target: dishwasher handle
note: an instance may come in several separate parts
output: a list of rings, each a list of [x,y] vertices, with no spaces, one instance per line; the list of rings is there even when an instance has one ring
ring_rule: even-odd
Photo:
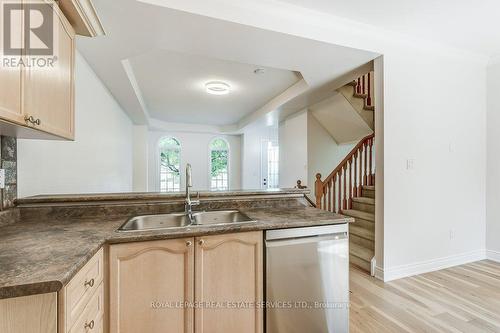
[[[276,240],[281,239],[302,238],[306,237],[336,234],[344,233],[348,234],[348,226],[347,222],[342,224],[329,225],[321,226],[316,226],[297,228],[282,229],[272,230],[267,230],[265,233],[265,237],[266,241]]]
[[[322,235],[318,235],[299,237],[285,238],[268,240],[267,239],[265,243],[267,248],[273,247],[297,245],[301,244],[316,243],[327,241],[337,241],[348,240],[348,234],[345,232],[341,233]]]

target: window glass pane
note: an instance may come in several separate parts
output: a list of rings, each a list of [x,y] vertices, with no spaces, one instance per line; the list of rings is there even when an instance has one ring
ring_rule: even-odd
[[[226,141],[222,139],[216,139],[211,142],[210,149],[211,179],[210,184],[212,190],[228,190],[229,186],[228,181],[228,175],[229,171],[228,167],[229,161],[229,149],[228,145]]]
[[[209,148],[213,149],[211,150],[218,149],[228,150],[228,146],[226,141],[222,139],[214,139],[211,144],[211,147]]]
[[[170,137],[171,138],[163,138],[160,142],[160,149],[165,148],[173,147],[177,147],[180,148],[180,144],[178,140],[174,138]]]
[[[159,145],[160,163],[160,191],[165,192],[180,191],[180,152],[181,154],[180,143],[174,138],[165,138],[160,141]]]

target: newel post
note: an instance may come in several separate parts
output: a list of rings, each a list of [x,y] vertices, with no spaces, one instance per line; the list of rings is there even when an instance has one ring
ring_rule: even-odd
[[[321,179],[321,174],[319,173],[316,174],[315,189],[316,207],[318,208],[322,208],[321,201],[324,191],[323,187],[323,183]]]

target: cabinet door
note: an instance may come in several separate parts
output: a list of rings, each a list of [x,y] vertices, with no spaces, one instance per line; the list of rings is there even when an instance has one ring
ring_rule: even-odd
[[[58,58],[53,62],[53,66],[37,67],[35,66],[27,67],[24,72],[24,95],[23,112],[25,116],[33,116],[34,120],[39,120],[40,124],[27,124],[36,128],[65,138],[74,139],[74,80],[75,34],[73,29],[58,7],[54,2],[50,1],[46,6],[53,6],[54,10],[55,26],[56,33],[54,34],[55,54]],[[28,61],[32,61],[30,57],[26,56]]]
[[[210,236],[196,238],[195,296],[196,304],[207,304],[211,306],[196,307],[195,312],[195,329],[197,333],[206,333],[229,332],[248,333],[263,332],[263,312],[258,303],[263,301],[263,261],[262,256],[263,248],[263,232],[250,232]]]
[[[21,109],[21,78],[22,74],[21,70],[21,66],[14,66],[14,62],[17,63],[21,57],[21,53],[20,50],[17,54],[10,56],[4,56],[2,53],[2,58],[5,57],[4,63],[0,64],[0,118],[15,123],[24,124],[24,118]],[[11,14],[11,35],[14,40],[11,41],[12,45],[19,47],[21,46],[22,38],[22,11],[13,11]],[[12,1],[4,0],[0,0],[0,6],[2,6],[6,3],[12,3]],[[15,60],[12,62],[7,60],[10,59]]]
[[[176,239],[111,245],[109,257],[110,269],[110,333],[127,333],[150,332],[189,333],[193,332],[193,307],[184,304],[192,305],[193,300],[194,264],[194,238]]]

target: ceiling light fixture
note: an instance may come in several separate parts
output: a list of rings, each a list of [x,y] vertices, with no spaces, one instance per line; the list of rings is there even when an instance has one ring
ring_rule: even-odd
[[[231,90],[231,86],[227,83],[220,81],[210,81],[205,84],[206,91],[208,94],[219,95],[224,95],[228,94]]]

